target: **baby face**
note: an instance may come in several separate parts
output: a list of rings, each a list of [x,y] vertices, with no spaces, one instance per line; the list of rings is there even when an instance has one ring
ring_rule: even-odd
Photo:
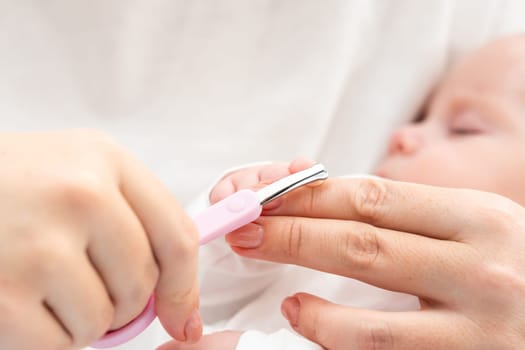
[[[495,192],[506,196],[525,205],[525,37],[513,37],[499,40],[483,47],[469,55],[454,67],[447,75],[435,92],[421,121],[400,128],[392,135],[387,154],[376,170],[377,175],[396,180],[415,182],[441,186],[471,188]]]

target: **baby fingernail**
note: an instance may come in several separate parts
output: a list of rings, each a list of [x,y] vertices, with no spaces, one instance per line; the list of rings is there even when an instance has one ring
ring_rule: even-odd
[[[254,248],[259,247],[263,240],[264,232],[262,226],[254,223],[250,223],[239,229],[227,235],[226,239],[229,244],[236,247],[247,248]]]
[[[202,323],[199,311],[197,309],[192,312],[190,317],[187,321],[184,328],[185,336],[185,341],[192,343],[198,341],[202,334]]]
[[[299,313],[300,305],[298,298],[294,297],[287,297],[283,302],[281,307],[281,311],[283,315],[289,322],[292,327],[296,327],[298,324]]]

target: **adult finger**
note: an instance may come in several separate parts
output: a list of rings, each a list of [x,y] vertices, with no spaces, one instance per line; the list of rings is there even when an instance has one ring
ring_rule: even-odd
[[[75,342],[68,330],[64,328],[62,324],[48,307],[44,305],[40,298],[20,290],[17,290],[17,292],[9,295],[3,294],[0,300],[0,309],[2,313],[0,320],[0,349],[35,349],[42,348],[42,344],[51,349],[63,349],[80,348],[88,344]]]
[[[114,311],[112,303],[103,282],[85,255],[69,256],[69,252],[57,258],[43,261],[40,276],[35,277],[35,281],[44,293],[44,304],[71,336],[76,344],[86,345],[102,336],[108,328],[112,320]]]
[[[458,349],[465,350],[482,348],[483,339],[476,339],[470,331],[474,326],[473,322],[466,317],[446,311],[432,310],[405,312],[383,312],[358,309],[337,305],[305,293],[300,293],[285,300],[282,304],[282,313],[289,321],[291,326],[299,333],[329,350],[364,349],[377,349],[418,350],[422,348],[450,350]],[[472,344],[467,349],[464,344]]]
[[[198,250],[198,236],[197,231],[192,221],[165,187],[149,172],[130,157],[123,159],[120,188],[123,194],[141,222],[148,236],[150,244],[159,267],[159,278],[156,289],[155,296],[156,310],[160,320],[167,332],[174,338],[181,341],[194,341],[201,337],[202,331],[202,324],[198,310],[198,287],[197,272]]]
[[[87,248],[87,253],[91,262],[104,282],[108,293],[114,306],[115,312],[110,329],[116,329],[122,327],[142,312],[155,288],[159,272],[149,244],[147,235],[139,220],[127,203],[120,194],[112,194],[108,193],[105,198],[104,203],[100,203],[98,210],[92,210],[92,215],[86,215],[87,225],[91,231],[90,241]]]
[[[86,345],[103,334],[108,328],[112,320],[114,311],[112,303],[104,284],[97,272],[93,267],[85,253],[85,243],[81,234],[75,234],[76,224],[71,222],[71,226],[56,227],[52,230],[45,230],[22,243],[15,242],[9,251],[5,251],[4,258],[12,262],[9,269],[1,278],[3,293],[14,305],[31,304],[34,310],[44,307],[54,318],[48,322],[58,323],[61,327],[64,333],[68,335],[75,344]],[[16,257],[27,264],[19,264],[12,257]],[[26,301],[17,301],[20,295],[25,295]],[[24,250],[24,246],[31,249]],[[41,324],[44,328],[48,326]]]
[[[380,228],[364,223],[346,220],[281,217],[261,217],[257,221],[230,234],[226,238],[236,253],[245,257],[295,264],[315,269],[358,279],[382,288],[408,293],[428,298],[435,298],[445,302],[449,290],[464,280],[466,270],[472,268],[469,264],[477,261],[476,251],[463,243],[436,239]]]
[[[489,223],[488,218],[493,217],[504,208],[512,212],[518,209],[518,206],[509,200],[497,195],[473,190],[442,188],[425,185],[392,181],[376,178],[334,178],[326,180],[321,186],[311,188],[305,187],[292,192],[283,198],[278,207],[265,211],[265,215],[279,215],[356,220],[365,222],[378,226],[405,232],[410,232],[435,238],[451,240],[461,240],[479,231],[471,229],[479,227],[480,222]]]

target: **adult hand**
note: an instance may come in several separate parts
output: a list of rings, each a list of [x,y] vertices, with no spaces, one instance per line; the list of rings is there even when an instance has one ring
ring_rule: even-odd
[[[222,331],[205,335],[197,342],[192,344],[182,343],[175,341],[171,341],[156,349],[159,350],[235,350],[236,347],[243,332],[239,331]]]
[[[155,289],[157,313],[166,330],[178,340],[198,340],[202,327],[198,312],[197,258],[198,238],[192,222],[169,193],[151,173],[105,135],[94,131],[67,131],[62,132],[0,135],[0,152],[2,163],[0,175],[0,307],[2,314],[0,322],[0,349],[36,349],[43,344],[49,349],[68,349],[81,348],[102,336],[107,330],[121,327],[136,317],[144,308],[151,293]]]
[[[282,305],[282,311],[294,329],[308,338],[331,350],[354,348],[359,349],[473,349],[518,349],[525,343],[525,216],[525,209],[513,202],[498,195],[471,190],[441,188],[376,179],[347,179],[328,179],[322,186],[297,190],[284,197],[279,207],[266,212],[267,216],[229,235],[227,239],[237,253],[246,257],[296,264],[353,278],[387,289],[416,295],[420,298],[421,310],[405,312],[380,312],[339,306],[306,294],[298,294],[286,299]],[[248,237],[259,245],[250,244]]]

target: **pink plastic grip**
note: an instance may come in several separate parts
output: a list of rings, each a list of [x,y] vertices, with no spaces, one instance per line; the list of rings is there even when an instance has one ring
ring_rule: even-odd
[[[194,221],[200,235],[199,245],[205,244],[214,239],[224,235],[253,221],[260,216],[262,209],[260,201],[255,192],[246,189],[238,191],[209,207],[194,217]],[[136,318],[122,328],[109,332],[100,339],[90,346],[97,349],[103,349],[120,345],[134,338],[146,329],[153,321],[156,317],[154,306],[154,300],[152,296],[143,312]]]
[[[210,241],[226,234],[234,230],[247,224],[256,219],[260,216],[262,209],[258,198],[255,192],[245,189],[237,192],[214,204],[195,216],[194,221],[200,236],[200,245],[205,244]]]

